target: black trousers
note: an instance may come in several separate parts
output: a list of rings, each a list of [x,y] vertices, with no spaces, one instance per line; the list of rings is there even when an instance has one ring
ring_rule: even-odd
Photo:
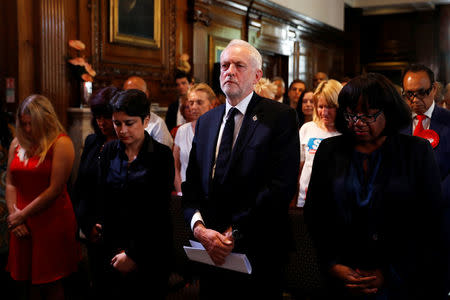
[[[251,275],[233,271],[217,267],[205,265],[202,265],[197,268],[199,271],[199,287],[201,300],[216,300],[225,299],[229,300],[248,299],[282,299],[282,291],[281,287],[282,273],[282,266],[258,269]]]

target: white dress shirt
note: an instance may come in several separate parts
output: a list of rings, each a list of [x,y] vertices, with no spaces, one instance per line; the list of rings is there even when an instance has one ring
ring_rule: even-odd
[[[177,101],[178,101],[178,108],[176,120],[176,126],[181,125],[186,123],[186,119],[183,116],[181,112],[181,105],[182,101],[180,97]]]
[[[173,139],[163,119],[154,113],[150,111],[150,120],[147,127],[145,129],[149,134],[152,137],[158,142],[167,146],[172,150],[173,144]]]

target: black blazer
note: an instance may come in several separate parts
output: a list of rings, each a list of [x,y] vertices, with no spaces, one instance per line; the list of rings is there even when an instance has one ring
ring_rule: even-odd
[[[74,204],[75,212],[77,217],[78,225],[86,236],[88,239],[93,226],[98,222],[100,222],[98,207],[98,201],[95,192],[99,175],[100,152],[105,140],[104,136],[93,133],[87,136],[85,140],[82,154],[80,160],[76,181],[72,190],[71,197]]]
[[[102,153],[100,183],[98,187],[99,197],[102,204],[102,213],[104,217],[103,232],[105,246],[107,250],[107,259],[111,259],[120,250],[124,250],[128,256],[134,260],[142,274],[152,274],[163,282],[167,279],[172,252],[172,233],[169,212],[169,204],[174,178],[174,164],[172,152],[168,147],[156,141],[145,132],[145,141],[136,159],[129,165],[124,150],[125,146],[118,140],[106,144]],[[161,281],[153,281],[148,284],[157,284]]]
[[[189,225],[194,212],[198,209],[201,213],[207,227],[222,232],[230,226],[239,230],[241,237],[235,244],[234,252],[243,252],[247,254],[252,265],[267,266],[271,264],[278,264],[286,253],[287,244],[290,240],[288,222],[288,206],[296,190],[299,167],[299,141],[296,112],[289,107],[272,100],[263,98],[254,93],[246,111],[240,131],[232,152],[229,165],[222,182],[213,188],[211,174],[215,158],[215,152],[218,134],[225,111],[224,104],[204,114],[198,119],[187,171],[187,179],[182,187],[186,221]],[[255,272],[259,268],[254,266]]]
[[[381,149],[381,162],[374,184],[374,191],[369,214],[372,221],[362,225],[372,230],[367,230],[367,236],[354,234],[362,229],[353,227],[351,220],[355,205],[348,194],[346,177],[354,148],[352,140],[344,135],[323,140],[315,155],[305,206],[305,219],[318,251],[325,273],[332,264],[339,263],[355,268],[368,266],[382,269],[387,283],[392,288],[399,290],[403,298],[397,299],[446,299],[445,287],[446,269],[446,252],[443,231],[443,221],[444,211],[448,209],[448,204],[444,202],[441,194],[439,172],[430,144],[426,140],[399,134],[388,137]],[[362,252],[363,246],[371,251]]]

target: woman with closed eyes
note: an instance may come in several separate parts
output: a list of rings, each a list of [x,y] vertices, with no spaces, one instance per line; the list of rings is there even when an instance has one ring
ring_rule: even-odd
[[[321,141],[315,156],[305,207],[305,219],[318,252],[318,257],[328,284],[327,292],[335,299],[446,299],[446,282],[447,252],[443,230],[444,215],[449,206],[442,201],[439,173],[430,143],[424,139],[399,134],[399,130],[411,122],[411,113],[406,103],[389,80],[381,74],[370,73],[354,78],[343,87],[338,98],[339,107],[336,114],[336,128],[344,134]]]
[[[169,212],[169,202],[174,180],[174,164],[171,150],[166,146],[156,141],[145,131],[150,117],[150,107],[146,95],[142,91],[132,89],[117,93],[111,101],[113,123],[118,139],[105,145],[100,162],[100,182],[98,186],[98,192],[101,203],[103,220],[102,228],[105,253],[104,269],[105,275],[101,293],[108,299],[164,299],[167,285],[172,248],[172,233]]]

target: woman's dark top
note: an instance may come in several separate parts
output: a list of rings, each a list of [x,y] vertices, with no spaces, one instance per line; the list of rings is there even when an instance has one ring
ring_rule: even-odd
[[[387,136],[383,145],[376,151],[369,155],[357,153],[353,142],[348,136],[333,137],[322,141],[316,153],[305,206],[305,219],[318,251],[318,257],[326,273],[333,264],[342,264],[350,267],[370,270],[381,269],[385,278],[386,287],[402,299],[445,299],[446,257],[443,230],[443,214],[448,207],[441,197],[439,173],[430,144],[424,139],[402,135]],[[365,176],[362,170],[362,162],[367,159],[368,170]],[[426,274],[433,274],[432,278]]]
[[[86,137],[83,150],[81,157],[76,181],[71,195],[74,206],[78,224],[85,236],[88,238],[93,227],[96,223],[101,221],[98,209],[98,202],[96,198],[95,192],[99,176],[99,168],[100,156],[105,140],[105,136],[93,133]]]
[[[104,244],[107,250],[106,256],[110,259],[122,250],[137,264],[139,276],[150,276],[154,279],[149,284],[167,283],[167,279],[169,271],[169,263],[172,253],[172,234],[169,211],[169,203],[174,180],[174,164],[172,152],[168,147],[157,142],[145,132],[145,139],[141,149],[135,160],[129,163],[125,151],[125,145],[118,140],[106,144],[103,150],[101,161],[101,179],[98,189],[102,205],[104,220],[103,228]]]

